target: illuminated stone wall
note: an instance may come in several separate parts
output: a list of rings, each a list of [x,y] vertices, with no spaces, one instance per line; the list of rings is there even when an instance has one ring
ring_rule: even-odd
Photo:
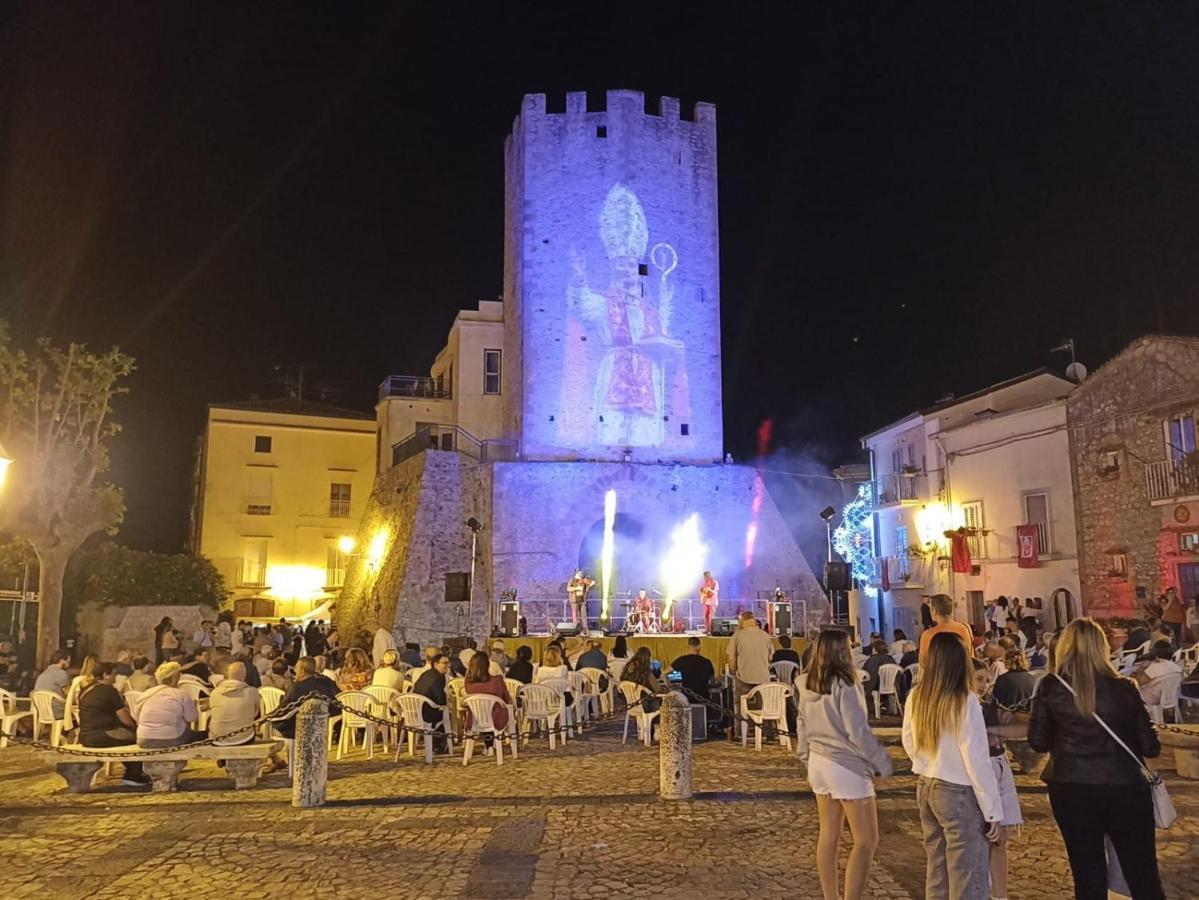
[[[1152,506],[1147,487],[1146,466],[1164,464],[1167,458],[1163,421],[1174,416],[1199,417],[1199,339],[1149,335],[1136,341],[1084,381],[1067,399],[1079,544],[1079,570],[1087,612],[1097,615],[1127,615],[1144,603],[1135,597],[1138,587],[1154,598],[1170,585],[1179,586],[1179,566],[1199,563],[1199,556],[1180,553],[1180,534],[1199,530],[1199,503],[1182,500]],[[1127,573],[1113,572],[1113,555],[1122,555],[1127,561]],[[1119,462],[1117,469],[1111,466],[1112,454]]]
[[[644,95],[634,91],[608,91],[604,111],[587,112],[585,93],[567,94],[565,112],[547,113],[545,94],[526,95],[506,146],[505,321],[507,433],[520,439],[523,459],[622,459],[627,450],[634,460],[712,462],[723,457],[721,392],[715,110],[710,104],[696,104],[691,122],[681,118],[678,99],[661,98],[656,115],[646,113]]]

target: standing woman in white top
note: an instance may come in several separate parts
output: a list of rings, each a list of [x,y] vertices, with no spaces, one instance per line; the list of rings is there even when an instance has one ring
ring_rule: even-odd
[[[907,698],[901,738],[918,779],[917,797],[926,854],[926,900],[987,900],[989,893],[989,843],[999,840],[1004,813],[998,786],[989,756],[987,734],[979,698],[971,692],[971,660],[957,634],[935,634],[921,660],[921,678]]]
[[[854,842],[845,868],[845,900],[860,900],[865,894],[868,874],[879,839],[873,775],[889,776],[892,768],[889,755],[870,731],[864,692],[852,662],[848,634],[828,629],[820,633],[806,678],[799,682],[797,729],[798,756],[807,764],[807,778],[817,800],[820,826],[817,848],[817,868],[825,900],[839,900],[837,861],[839,840],[846,819]]]

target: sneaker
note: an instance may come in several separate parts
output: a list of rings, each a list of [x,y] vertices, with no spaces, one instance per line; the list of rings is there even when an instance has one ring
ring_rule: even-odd
[[[121,784],[127,786],[146,786],[151,784],[151,778],[143,773],[141,776],[126,776],[121,779]]]

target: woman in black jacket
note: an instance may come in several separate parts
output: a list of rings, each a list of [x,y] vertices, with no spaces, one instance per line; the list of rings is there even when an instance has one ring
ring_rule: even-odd
[[[1138,763],[1096,722],[1096,715],[1140,758],[1159,756],[1160,743],[1135,683],[1118,675],[1110,666],[1108,642],[1101,628],[1088,617],[1073,620],[1062,633],[1055,649],[1056,674],[1046,674],[1039,684],[1032,705],[1028,741],[1033,750],[1052,754],[1041,778],[1046,782],[1052,810],[1064,840],[1073,873],[1076,900],[1106,900],[1107,888],[1104,836],[1110,838],[1134,900],[1165,900],[1156,859],[1154,814],[1150,787]]]

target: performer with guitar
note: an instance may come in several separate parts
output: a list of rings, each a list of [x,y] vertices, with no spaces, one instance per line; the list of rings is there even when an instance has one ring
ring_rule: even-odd
[[[719,583],[712,575],[710,571],[705,571],[699,592],[704,616],[704,632],[712,634],[713,619],[719,600]]]
[[[580,633],[585,634],[589,633],[586,605],[587,595],[591,586],[595,583],[593,579],[586,577],[581,569],[578,569],[568,583],[567,588],[572,608],[572,617],[574,622],[579,625]]]

